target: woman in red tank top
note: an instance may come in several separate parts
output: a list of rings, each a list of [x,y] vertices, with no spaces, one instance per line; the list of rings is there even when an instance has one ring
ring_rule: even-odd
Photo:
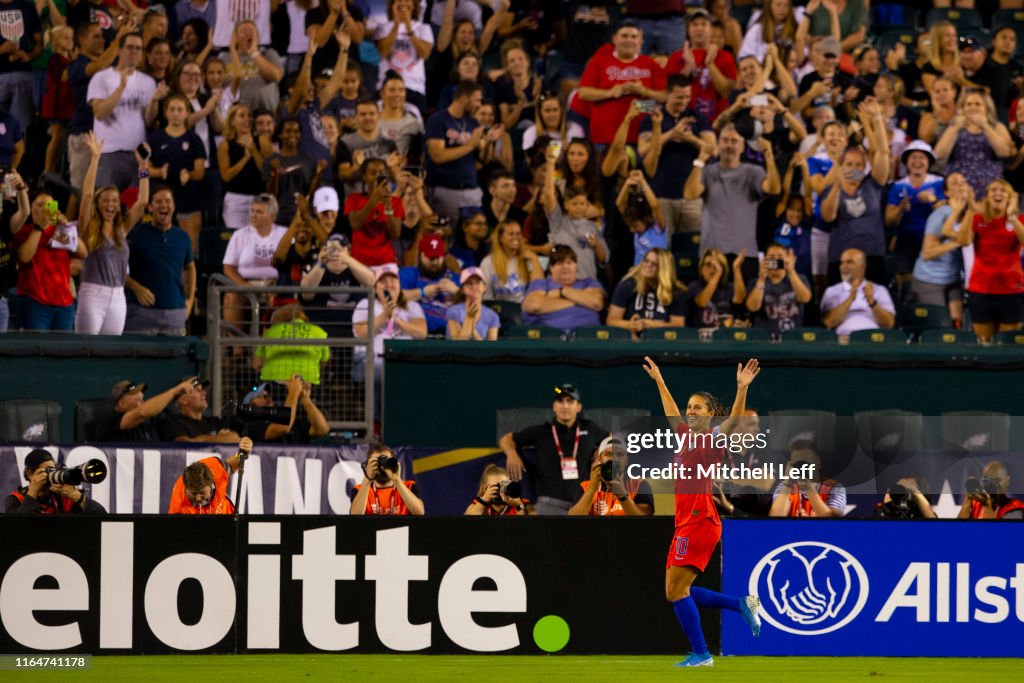
[[[958,230],[954,231],[955,221],[949,219],[943,227],[944,235],[955,238],[961,246],[974,245],[975,257],[967,287],[970,296],[968,303],[974,331],[981,343],[989,343],[996,332],[1019,330],[1024,319],[1024,272],[1021,261],[1021,246],[1024,241],[1024,225],[1019,214],[1018,195],[1007,181],[999,178],[988,185],[984,200],[976,204],[968,200],[966,205],[956,198],[950,199],[954,217],[963,214]]]

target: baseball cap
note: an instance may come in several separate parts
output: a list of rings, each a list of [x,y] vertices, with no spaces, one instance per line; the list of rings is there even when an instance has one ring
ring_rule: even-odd
[[[26,456],[25,461],[25,468],[35,471],[42,463],[49,461],[55,461],[55,457],[44,449],[39,448],[31,450]]]
[[[337,242],[341,246],[345,247],[349,247],[351,244],[350,238],[343,233],[333,233],[328,237],[327,242]]]
[[[375,282],[379,281],[382,277],[389,275],[399,278],[399,269],[397,264],[393,263],[389,263],[378,266],[372,267],[375,277]]]
[[[603,439],[598,448],[598,453],[602,453],[609,449],[613,449],[617,451],[625,451],[623,441],[612,435],[610,435]]]
[[[251,388],[253,389],[247,393],[242,400],[242,404],[247,406],[251,404],[253,400],[266,393],[268,388],[269,383],[265,382]]]
[[[195,375],[191,375],[183,377],[181,381],[186,381],[195,379],[198,381],[198,385],[205,389],[209,387],[211,383],[210,380],[202,380],[198,379]]]
[[[425,235],[419,243],[418,247],[420,252],[427,258],[438,258],[446,255],[447,251],[446,245],[444,239],[436,235]]]
[[[129,380],[123,380],[118,382],[113,386],[111,394],[115,402],[119,400],[124,395],[136,392],[145,392],[147,389],[147,385]]]
[[[986,48],[978,39],[972,36],[961,36],[959,39],[959,47],[960,51],[969,50],[982,50]]]
[[[340,202],[339,197],[336,191],[333,187],[320,187],[315,192],[313,196],[313,204],[314,208],[317,212],[330,211],[339,211],[340,207]]]
[[[581,395],[578,389],[573,384],[562,384],[554,388],[554,396],[555,400],[568,396],[578,401],[581,401]]]
[[[901,161],[905,164],[910,153],[915,152],[921,152],[925,154],[929,157],[931,163],[935,163],[935,156],[933,148],[927,143],[922,140],[915,140],[908,144],[901,155]]]
[[[485,280],[484,275],[481,269],[476,267],[470,267],[462,269],[460,277],[460,286],[465,285],[471,278],[476,277],[480,278],[482,281]]]
[[[687,14],[686,21],[691,22],[699,19],[703,19],[710,22],[712,19],[711,15],[707,9],[699,8]]]
[[[839,41],[830,36],[821,40],[819,44],[822,54],[828,55],[829,54],[837,56],[842,55],[842,49]]]

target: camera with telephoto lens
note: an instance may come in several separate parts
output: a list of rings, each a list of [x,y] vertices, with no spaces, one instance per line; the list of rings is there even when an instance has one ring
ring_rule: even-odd
[[[887,519],[915,519],[920,518],[921,514],[914,496],[902,485],[896,484],[889,489],[889,502],[879,504],[876,508],[875,513],[876,517]]]
[[[997,495],[999,492],[998,483],[993,479],[986,477],[977,478],[975,477],[969,477],[965,482],[965,489],[968,494],[976,495],[980,494]]]
[[[504,480],[498,483],[498,488],[499,498],[508,499],[517,499],[521,497],[522,493],[522,488],[520,483],[509,480]]]
[[[376,458],[377,467],[380,472],[386,471],[397,472],[399,467],[398,460],[392,455],[381,455]]]
[[[234,404],[234,414],[236,418],[244,422],[266,421],[271,423],[288,425],[291,420],[291,409],[285,406],[266,406],[246,405],[240,402]]]
[[[73,468],[61,467],[49,467],[45,469],[50,485],[68,485],[75,486],[85,483],[95,484],[104,481],[108,472],[106,464],[102,461],[97,459],[92,459],[81,465]]]
[[[621,473],[621,470],[618,464],[614,461],[607,461],[600,466],[600,474],[601,478],[604,482],[608,483],[619,477]]]

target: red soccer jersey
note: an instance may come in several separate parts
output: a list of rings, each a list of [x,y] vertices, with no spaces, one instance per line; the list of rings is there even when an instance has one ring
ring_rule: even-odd
[[[657,63],[648,56],[640,55],[629,62],[624,62],[615,57],[614,50],[601,49],[588,62],[580,81],[580,87],[591,87],[606,90],[618,84],[637,82],[653,90],[665,90],[665,74]],[[619,98],[591,102],[590,123],[590,140],[596,144],[610,144],[633,99],[641,99],[634,95],[628,95]],[[634,119],[629,132],[628,142],[636,143],[642,116],[638,116]]]
[[[674,462],[686,468],[685,477],[678,475],[675,482],[675,528],[709,519],[716,525],[722,524],[712,497],[713,485],[713,478],[709,476],[699,476],[698,466],[706,467],[723,461],[726,455],[726,449],[707,446],[698,443],[693,449],[687,444],[675,455]],[[703,437],[710,438],[719,435],[719,428],[715,427],[711,432],[695,433],[689,430],[685,420],[677,429],[677,433],[688,440]]]
[[[60,249],[52,249],[49,244],[56,230],[55,226],[48,226],[42,233],[36,253],[30,262],[19,267],[17,281],[17,294],[29,297],[38,303],[53,306],[64,307],[72,305],[74,301],[70,286],[70,252]],[[26,223],[14,236],[12,242],[12,251],[16,253],[17,249],[28,240],[34,228],[33,223]]]
[[[352,256],[365,266],[374,266],[397,262],[397,258],[387,228],[387,218],[383,204],[379,204],[372,209],[366,222],[361,229],[352,231]],[[346,216],[362,210],[370,199],[363,193],[347,195],[344,210]],[[395,217],[400,220],[405,218],[404,207],[400,198],[391,197],[390,201]]]
[[[710,71],[705,65],[706,49],[692,49],[696,66],[692,74],[692,97],[690,108],[703,115],[712,121],[729,106],[728,99],[719,95],[712,81]],[[724,50],[719,50],[714,62],[725,78],[735,81],[737,77],[737,67],[732,55]],[[682,50],[673,53],[666,64],[665,73],[669,75],[681,72],[685,65]]]
[[[975,215],[973,224],[974,236],[975,257],[968,288],[969,292],[998,295],[1017,294],[1024,292],[1024,272],[1021,261],[1021,245],[1013,228],[1008,225],[1005,218],[998,218],[986,224],[982,215]]]

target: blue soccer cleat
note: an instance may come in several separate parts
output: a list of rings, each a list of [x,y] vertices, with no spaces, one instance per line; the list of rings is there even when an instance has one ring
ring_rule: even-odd
[[[748,624],[754,637],[758,637],[761,630],[761,620],[759,614],[760,601],[758,597],[753,595],[748,595],[740,602],[741,612],[744,619]]]
[[[690,653],[687,657],[673,666],[678,667],[703,667],[701,666],[712,667],[714,664],[714,660],[710,653],[699,654],[697,653]]]

